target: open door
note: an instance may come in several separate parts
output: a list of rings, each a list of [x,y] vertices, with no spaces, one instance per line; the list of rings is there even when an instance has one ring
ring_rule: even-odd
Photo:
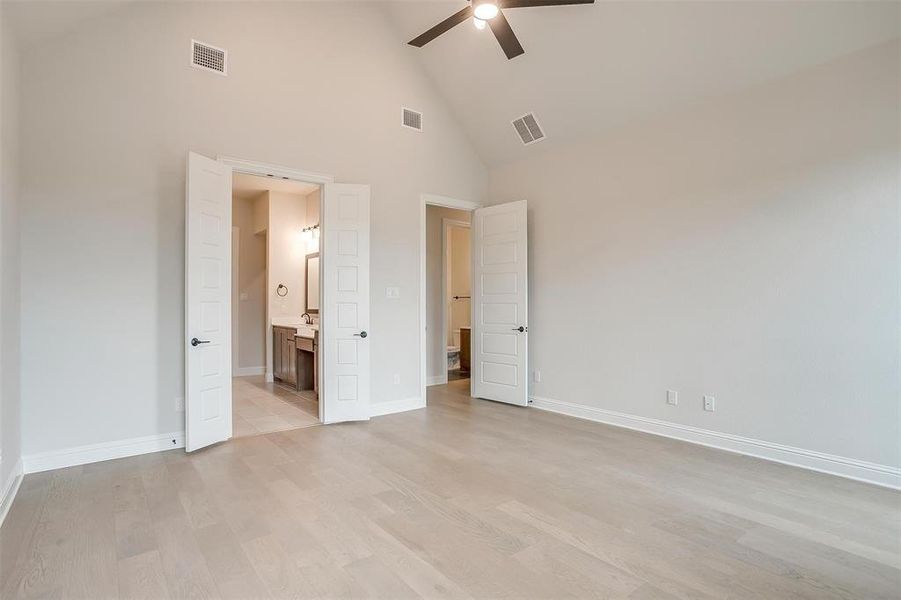
[[[216,161],[192,152],[188,157],[186,203],[186,228],[185,245],[186,267],[185,296],[185,376],[186,448],[188,452],[229,439],[232,434],[231,333],[230,297],[231,293],[231,168]]]
[[[321,267],[322,276],[321,341],[323,373],[321,379],[320,399],[323,407],[323,422],[328,423],[369,419],[370,415],[370,277],[369,272],[370,190],[368,185],[328,183],[324,185]]]
[[[472,222],[472,239],[473,321],[471,394],[476,397],[524,406],[528,406],[528,292],[527,269],[527,206],[525,200],[474,210]]]

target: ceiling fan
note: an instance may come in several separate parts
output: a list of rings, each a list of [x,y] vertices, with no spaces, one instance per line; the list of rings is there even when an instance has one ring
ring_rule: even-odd
[[[409,42],[411,46],[421,47],[461,23],[472,18],[477,29],[484,29],[487,23],[508,59],[514,58],[524,53],[523,48],[505,17],[501,9],[588,4],[594,3],[595,0],[470,0],[471,5],[461,10],[420,35]]]

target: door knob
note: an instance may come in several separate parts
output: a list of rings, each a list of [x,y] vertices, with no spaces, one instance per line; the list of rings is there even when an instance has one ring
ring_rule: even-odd
[[[368,334],[367,333],[366,331],[361,331],[363,332],[356,334],[352,334],[355,336],[363,338],[366,338]]]
[[[191,345],[195,347],[201,344],[211,343],[210,342],[209,340],[199,340],[199,339],[195,337],[190,341]]]
[[[515,328],[511,329],[514,331],[522,332],[520,333],[527,331],[527,328],[522,326]]]

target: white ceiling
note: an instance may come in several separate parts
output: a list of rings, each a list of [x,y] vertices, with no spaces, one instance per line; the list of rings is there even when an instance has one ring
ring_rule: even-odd
[[[316,184],[252,175],[241,173],[235,173],[233,177],[232,194],[234,198],[252,198],[266,191],[271,191],[289,194],[306,196],[320,187]]]
[[[566,140],[587,136],[775,78],[899,36],[899,3],[794,1],[776,2],[721,1],[706,2],[642,1],[629,0],[580,6],[514,9],[504,11],[527,53],[508,62],[489,30],[478,31],[468,21],[421,48],[406,47],[420,59],[488,165],[505,162]],[[386,7],[404,43],[468,4],[459,0],[447,2],[390,2]],[[547,141],[524,148],[509,122],[533,110],[548,135]]]

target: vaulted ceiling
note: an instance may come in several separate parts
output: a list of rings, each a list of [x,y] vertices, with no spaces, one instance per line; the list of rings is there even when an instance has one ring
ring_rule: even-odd
[[[420,49],[408,47],[409,52],[417,54],[488,165],[502,163],[568,140],[598,134],[623,125],[770,80],[899,36],[899,4],[894,2],[760,2],[738,1],[684,2],[632,0],[563,7],[511,9],[504,12],[527,53],[508,62],[489,30],[480,31],[467,21]],[[397,25],[399,42],[404,43],[468,4],[464,0],[445,2],[397,2],[388,4],[389,17]],[[515,134],[510,121],[532,110],[536,113],[549,139],[525,148]]]

